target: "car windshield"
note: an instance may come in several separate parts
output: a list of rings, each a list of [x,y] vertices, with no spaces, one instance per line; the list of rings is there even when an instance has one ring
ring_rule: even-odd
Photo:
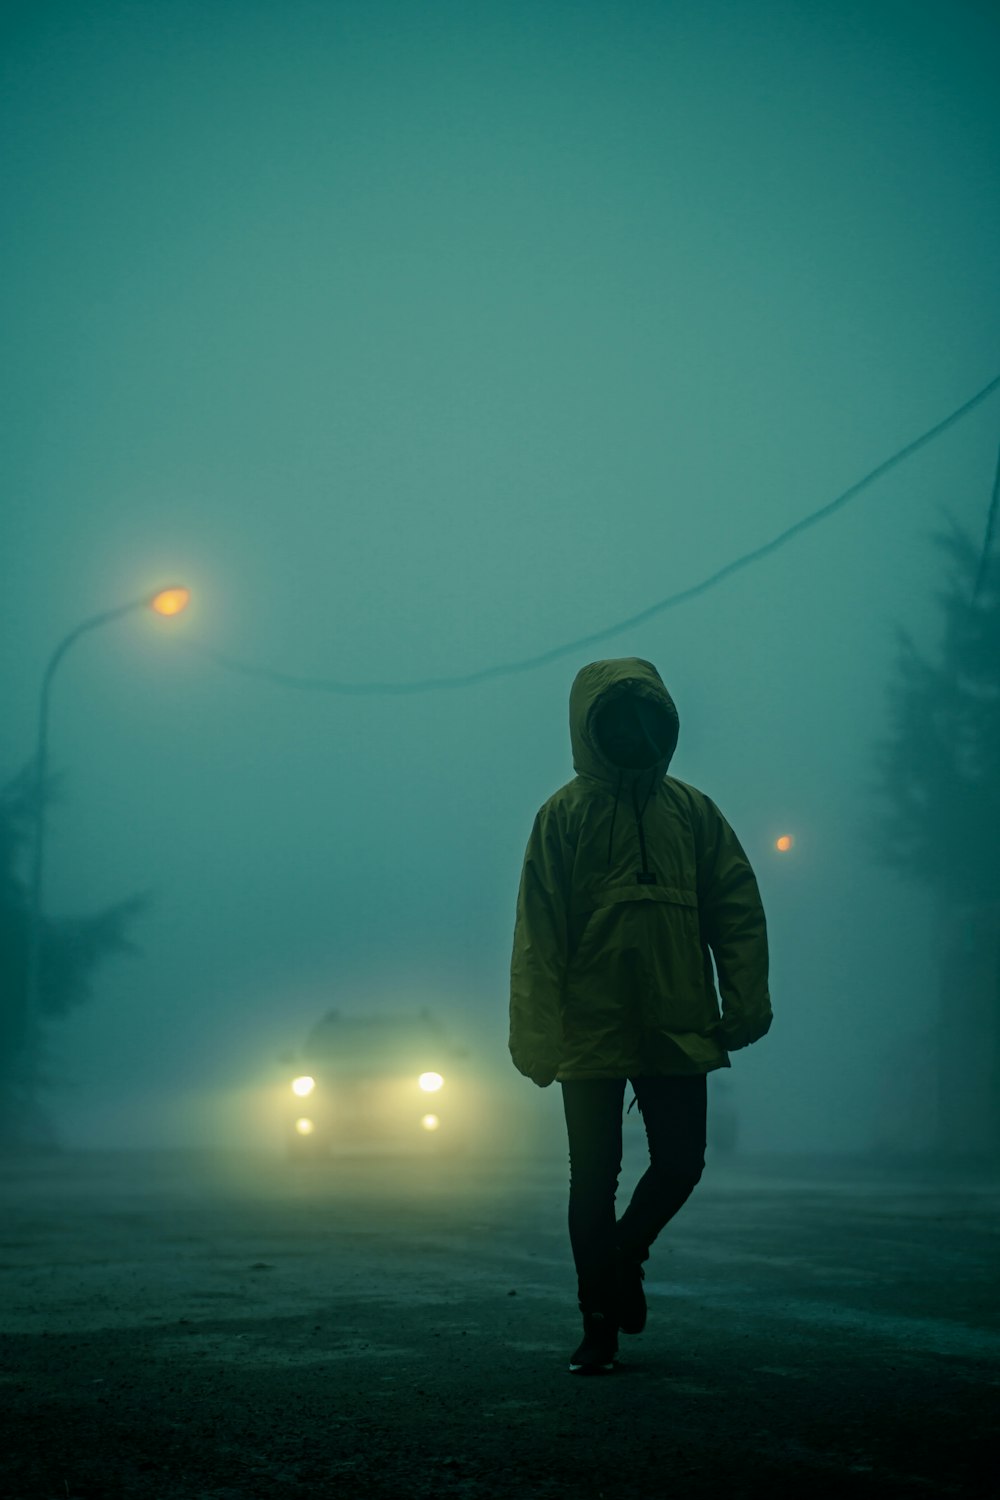
[[[399,1017],[360,1018],[329,1016],[319,1023],[308,1037],[304,1051],[305,1061],[327,1073],[341,1071],[355,1075],[362,1073],[396,1074],[417,1073],[441,1068],[451,1048],[443,1028],[429,1018]]]

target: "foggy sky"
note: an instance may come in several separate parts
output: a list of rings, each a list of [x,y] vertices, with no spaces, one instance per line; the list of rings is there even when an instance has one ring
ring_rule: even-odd
[[[142,951],[104,970],[97,1000],[52,1034],[63,1136],[91,1143],[190,1139],[209,1127],[240,1138],[242,1090],[283,1075],[275,1063],[327,1006],[434,1007],[466,1030],[484,1059],[506,1068],[507,975],[517,877],[535,809],[572,774],[566,712],[571,678],[587,659],[637,654],[656,663],[678,705],[682,730],[671,772],[717,800],[757,868],[772,937],[774,1028],[732,1062],[746,1147],[859,1146],[871,1135],[879,1091],[933,1015],[932,902],[875,867],[861,838],[897,623],[934,647],[938,556],[926,538],[946,510],[981,537],[996,455],[995,398],[825,524],[695,601],[542,669],[450,693],[375,699],[297,692],[230,674],[186,648],[197,643],[282,671],[365,680],[467,672],[574,640],[695,582],[814,509],[970,396],[999,370],[997,15],[984,4],[438,4],[172,4],[149,2],[6,7],[0,94],[4,409],[0,773],[13,774],[32,752],[38,687],[50,650],[83,617],[179,579],[195,592],[182,621],[131,618],[84,639],[64,662],[53,699],[52,762],[64,779],[48,842],[47,909],[80,912],[148,888],[155,899],[135,932]],[[772,851],[781,832],[797,837],[792,856]],[[544,1105],[525,1081],[524,1109]]]

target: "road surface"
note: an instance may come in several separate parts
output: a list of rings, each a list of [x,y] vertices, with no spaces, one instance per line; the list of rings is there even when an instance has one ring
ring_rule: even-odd
[[[566,1368],[579,1331],[565,1222],[566,1170],[562,1161],[344,1159],[314,1166],[261,1159],[127,1152],[0,1159],[0,1494],[29,1500],[313,1500],[317,1497],[657,1497],[661,1496],[1000,1496],[1000,1184],[977,1171],[933,1173],[797,1158],[710,1160],[702,1183],[659,1241],[648,1268],[649,1324],[643,1336],[622,1340],[623,1365],[613,1376],[579,1377]],[[622,1184],[630,1187],[641,1163],[629,1157]]]

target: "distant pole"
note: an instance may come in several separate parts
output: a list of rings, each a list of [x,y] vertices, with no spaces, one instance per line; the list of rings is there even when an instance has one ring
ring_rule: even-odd
[[[178,614],[186,605],[190,596],[186,589],[173,587],[89,617],[67,634],[54,649],[45,668],[40,692],[32,782],[32,841],[29,892],[27,957],[24,988],[21,1073],[27,1099],[32,1100],[37,1087],[40,1044],[40,1001],[45,831],[45,787],[48,759],[49,713],[52,686],[56,671],[69,650],[82,635],[129,614],[148,608],[165,615]]]

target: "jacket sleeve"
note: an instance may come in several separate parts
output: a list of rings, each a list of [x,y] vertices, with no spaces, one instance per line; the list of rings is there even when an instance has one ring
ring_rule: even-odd
[[[567,917],[568,895],[565,849],[554,811],[547,804],[536,816],[525,853],[517,901],[511,965],[509,1050],[515,1066],[521,1073],[540,1082],[552,1082],[559,1065],[562,1040],[561,1006],[567,966]]]
[[[698,891],[702,933],[712,952],[718,977],[722,1005],[721,1040],[727,1050],[737,1050],[764,1037],[772,1023],[772,1011],[768,987],[768,945],[765,916],[754,872],[732,828],[714,803],[705,797],[699,836],[698,859]]]

